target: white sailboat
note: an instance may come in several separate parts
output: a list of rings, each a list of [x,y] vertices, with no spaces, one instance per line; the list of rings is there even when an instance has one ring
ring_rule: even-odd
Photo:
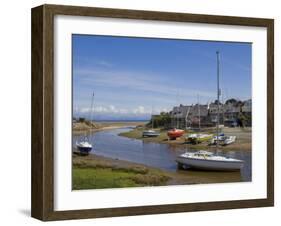
[[[198,151],[194,153],[188,152],[187,152],[179,156],[178,157],[176,161],[177,161],[180,168],[192,168],[204,170],[210,170],[229,171],[240,170],[243,166],[244,162],[242,160],[216,155],[210,152],[206,151]]]
[[[216,142],[216,153],[214,154],[211,152],[204,151],[190,152],[185,152],[185,153],[178,156],[176,160],[178,164],[179,168],[191,168],[207,170],[220,170],[224,171],[239,170],[243,167],[245,161],[237,159],[231,158],[230,158],[216,154],[218,150],[218,143],[220,142]],[[219,52],[217,52],[217,107],[218,109],[217,114],[217,137],[216,135],[218,141],[220,139],[219,128],[219,101],[220,97],[219,76]]]
[[[81,155],[88,155],[90,151],[91,151],[93,147],[91,143],[90,144],[89,139],[85,134],[82,140],[78,141],[76,141],[76,146]],[[91,102],[90,115],[89,117],[91,124],[92,127],[92,113],[94,97],[94,91],[93,93]]]
[[[210,144],[215,144],[217,143],[223,146],[228,145],[235,142],[236,140],[236,136],[230,135],[225,135],[224,133],[220,133],[222,134],[218,134],[220,135],[218,136],[213,137],[210,141]],[[222,111],[223,113],[223,122],[225,121],[224,118],[224,110]],[[218,113],[218,119],[217,119],[219,122],[219,115]],[[225,125],[222,125],[222,129],[224,126]],[[223,95],[222,98],[223,99]],[[221,101],[223,102],[223,100]]]
[[[92,149],[92,144],[88,142],[87,136],[86,138],[85,136],[83,141],[76,142],[76,146],[80,153],[80,154],[84,155],[88,155],[89,153]]]
[[[154,127],[154,122],[153,113],[153,109],[152,107],[151,118],[152,129],[147,130],[143,131],[142,136],[145,137],[156,137],[160,135],[161,134],[157,132],[153,129]]]
[[[222,145],[228,145],[235,142],[236,140],[236,136],[225,136],[218,142]]]
[[[203,143],[201,142],[209,141],[213,136],[212,134],[196,133],[192,133],[188,135],[185,138],[186,141],[194,144]],[[198,127],[199,133],[201,130],[201,119],[200,108],[199,95],[197,96],[198,102],[197,104],[198,108]]]

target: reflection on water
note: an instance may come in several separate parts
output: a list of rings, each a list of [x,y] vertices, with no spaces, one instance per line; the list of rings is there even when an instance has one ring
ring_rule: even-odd
[[[177,171],[177,163],[175,162],[176,156],[186,151],[196,151],[191,149],[187,149],[185,145],[179,146],[172,146],[167,144],[163,144],[141,141],[143,140],[132,139],[120,136],[117,134],[131,130],[131,128],[121,128],[119,129],[109,130],[93,133],[89,135],[89,140],[93,145],[93,153],[103,156],[118,159],[144,164],[148,166],[159,168],[166,170],[173,171]],[[230,157],[244,160],[245,162],[243,169],[241,171],[241,181],[251,181],[251,152],[240,150],[242,151],[220,151],[219,154]],[[73,146],[76,142],[80,138],[81,134],[80,136],[73,136]]]

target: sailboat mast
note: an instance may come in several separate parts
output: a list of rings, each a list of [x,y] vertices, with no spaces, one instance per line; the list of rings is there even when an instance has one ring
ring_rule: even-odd
[[[90,113],[89,118],[91,125],[92,128],[92,115],[93,109],[94,95],[94,91],[91,99]]]
[[[199,122],[199,132],[201,129],[201,121],[200,108],[199,99],[199,95],[197,95],[198,103],[198,108]]]
[[[220,96],[220,81],[219,83],[220,75],[220,71],[219,69],[220,65],[219,58],[220,54],[219,51],[216,52],[217,56],[217,126],[216,124],[217,130],[217,135],[216,146],[216,150],[218,149],[219,133],[219,114],[220,114],[219,112],[220,108],[219,104]]]
[[[154,128],[154,124],[153,113],[153,105],[152,107],[151,114],[152,128],[153,129]]]
[[[176,117],[176,127],[178,130],[179,126],[179,114],[178,116],[179,110],[179,106],[177,106],[177,112]],[[179,104],[179,95],[177,91],[177,105]]]

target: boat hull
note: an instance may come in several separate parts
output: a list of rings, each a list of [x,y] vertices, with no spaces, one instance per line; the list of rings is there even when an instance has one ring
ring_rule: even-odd
[[[142,135],[144,137],[156,137],[160,135],[160,134],[156,132],[152,132],[146,131],[148,132],[144,131]]]
[[[220,144],[224,146],[234,143],[236,140],[236,136],[229,136],[231,137],[226,137],[224,140],[220,141]]]
[[[190,136],[192,137],[187,137],[185,140],[188,142],[193,143],[195,144],[204,142],[208,141],[212,139],[212,135],[207,135],[205,136],[200,137],[193,136],[195,137]]]
[[[184,130],[171,130],[167,132],[168,137],[172,140],[176,139],[176,138],[180,137],[184,134]]]
[[[236,171],[241,170],[241,169],[243,166],[243,161],[218,161],[203,159],[196,159],[184,157],[181,157],[179,156],[176,161],[177,161],[180,166],[197,169],[204,170],[223,171]]]
[[[81,154],[86,155],[90,154],[89,153],[92,149],[92,147],[85,147],[77,146],[77,148],[80,153]]]

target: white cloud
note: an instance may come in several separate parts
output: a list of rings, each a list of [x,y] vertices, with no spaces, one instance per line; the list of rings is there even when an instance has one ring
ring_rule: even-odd
[[[148,112],[145,112],[145,108],[142,106],[138,106],[137,108],[133,109],[133,113],[136,114],[143,114]]]
[[[164,76],[152,73],[141,72],[125,71],[118,71],[102,70],[95,68],[88,68],[86,69],[80,69],[74,71],[74,76],[79,77],[79,81],[84,85],[90,84],[94,84],[97,86],[112,88],[121,88],[128,89],[137,90],[145,92],[156,93],[162,95],[164,94],[173,96],[180,92],[181,97],[185,98],[192,97],[196,94],[200,95],[202,97],[209,97],[215,95],[215,91],[213,92],[205,91],[201,90],[194,90],[190,87],[188,87],[188,83],[181,85],[185,85],[181,87],[171,84],[170,80],[166,81]]]
[[[94,106],[93,111],[93,113],[98,113],[117,114],[132,114],[139,115],[150,114],[148,115],[155,114],[160,114],[160,112],[167,112],[171,110],[172,109],[164,108],[154,108],[153,110],[150,108],[142,106],[136,106],[138,107],[128,109],[124,108],[117,108],[117,107],[113,105],[108,105],[110,106]],[[86,113],[90,113],[91,108],[80,108],[76,107],[75,109],[74,107],[74,112],[86,114]]]

